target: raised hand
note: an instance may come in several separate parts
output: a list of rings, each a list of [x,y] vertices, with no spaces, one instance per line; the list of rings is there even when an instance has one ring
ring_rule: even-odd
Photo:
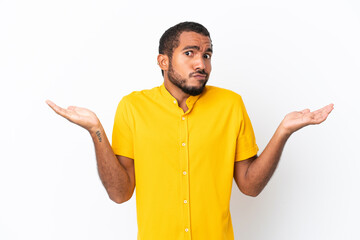
[[[322,108],[312,112],[311,113],[309,109],[305,109],[301,111],[298,111],[292,112],[286,115],[280,126],[285,130],[288,135],[290,135],[296,131],[306,126],[310,125],[319,124],[326,120],[329,114],[330,114],[333,109],[334,104],[330,104]]]
[[[65,118],[71,122],[76,124],[84,128],[90,132],[94,132],[101,124],[95,113],[88,109],[74,106],[70,106],[66,109],[62,108],[58,106],[50,100],[46,100],[46,102],[56,113]]]

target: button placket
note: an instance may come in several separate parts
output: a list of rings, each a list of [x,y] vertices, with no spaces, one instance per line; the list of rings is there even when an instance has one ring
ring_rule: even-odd
[[[189,162],[188,155],[188,128],[187,124],[188,120],[187,114],[182,114],[179,119],[180,123],[180,148],[181,154],[180,163],[182,171],[182,185],[181,189],[183,189],[182,194],[181,192],[182,198],[183,199],[178,199],[183,202],[183,217],[184,215],[183,224],[185,230],[186,236],[185,240],[186,239],[191,239],[190,228],[190,217],[189,194],[189,170],[188,166],[189,166],[188,160]]]

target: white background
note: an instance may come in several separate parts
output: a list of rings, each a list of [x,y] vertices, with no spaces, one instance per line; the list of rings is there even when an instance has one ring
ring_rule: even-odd
[[[120,206],[109,200],[97,174],[93,144],[88,132],[56,115],[44,102],[47,98],[62,106],[75,105],[89,108],[97,114],[110,138],[116,106],[120,99],[130,92],[159,86],[163,80],[156,61],[159,38],[166,29],[182,21],[190,20],[202,23],[210,31],[214,46],[213,71],[208,84],[230,89],[242,95],[253,125],[261,152],[286,113],[307,108],[314,110],[330,103],[335,103],[335,109],[323,125],[307,127],[294,134],[287,144],[276,172],[263,192],[256,198],[244,196],[234,182],[231,203],[231,211],[236,239],[246,240],[281,239],[360,239],[359,225],[360,207],[360,166],[357,148],[359,143],[359,88],[356,82],[360,80],[360,5],[358,0],[313,0],[291,1],[286,0],[212,1],[81,1],[77,0],[49,1],[0,0],[0,57],[1,103],[0,216],[0,239],[53,239],[136,239],[137,231],[135,197]]]

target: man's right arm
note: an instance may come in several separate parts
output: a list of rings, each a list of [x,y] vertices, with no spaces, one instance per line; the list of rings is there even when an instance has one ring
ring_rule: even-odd
[[[129,200],[133,194],[135,185],[134,160],[130,158],[118,155],[115,155],[108,140],[103,128],[100,123],[100,125],[95,131],[89,132],[92,138],[94,143],[97,163],[98,172],[101,180],[111,200],[117,203],[121,203],[125,202]]]
[[[99,175],[102,182],[111,200],[117,203],[121,203],[125,202],[131,198],[135,187],[135,183],[134,160],[123,156],[115,155],[113,151],[103,128],[97,116],[90,110],[83,108],[71,106],[66,109],[60,107],[48,100],[47,104],[58,114],[70,121],[88,130],[94,142],[97,164]]]

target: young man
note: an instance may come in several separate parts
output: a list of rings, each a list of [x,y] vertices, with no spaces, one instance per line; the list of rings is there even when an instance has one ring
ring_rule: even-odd
[[[202,25],[191,22],[183,22],[167,30],[160,39],[158,63],[164,77],[164,82],[161,86],[148,90],[134,92],[126,96],[120,101],[116,113],[111,146],[100,122],[94,113],[87,109],[72,106],[64,109],[47,100],[48,105],[60,115],[88,130],[94,141],[99,174],[110,198],[119,204],[130,199],[136,186],[136,194],[138,229],[138,240],[180,240],[184,239],[229,240],[234,238],[229,206],[233,178],[241,191],[248,196],[257,196],[267,184],[277,165],[285,143],[292,133],[307,125],[322,123],[333,109],[332,104],[311,113],[308,109],[302,111],[289,113],[280,124],[274,135],[261,155],[257,156],[258,149],[251,124],[241,97],[232,91],[212,86],[206,86],[211,70],[212,44],[209,32]]]

